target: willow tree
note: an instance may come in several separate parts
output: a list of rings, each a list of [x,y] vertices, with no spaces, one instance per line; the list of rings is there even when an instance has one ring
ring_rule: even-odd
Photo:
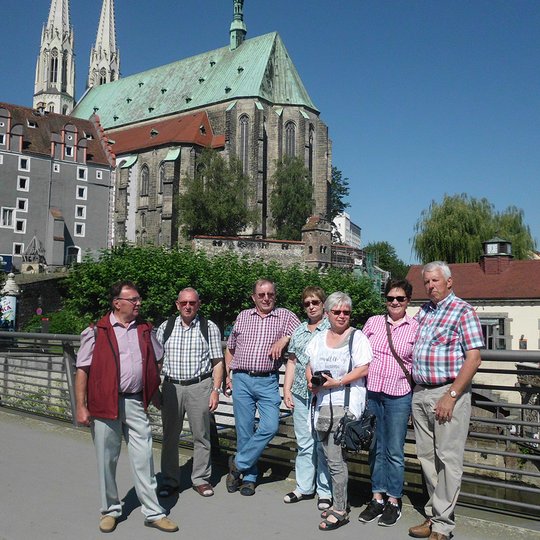
[[[419,259],[424,263],[434,260],[444,260],[450,263],[477,262],[482,254],[482,243],[496,235],[512,242],[514,256],[519,259],[527,258],[536,247],[529,228],[524,222],[524,215],[522,210],[512,206],[501,212],[497,212],[493,204],[485,198],[477,199],[466,194],[458,195],[445,195],[441,203],[432,201],[429,207],[422,212],[415,226],[412,245]]]
[[[301,230],[307,219],[311,215],[313,207],[312,195],[313,191],[310,175],[302,160],[296,157],[286,156],[283,160],[277,163],[277,167],[272,179],[272,191],[270,199],[270,207],[272,215],[272,223],[276,230],[276,239],[301,240]]]

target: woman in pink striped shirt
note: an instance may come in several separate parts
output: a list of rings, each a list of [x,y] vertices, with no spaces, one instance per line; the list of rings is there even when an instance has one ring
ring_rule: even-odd
[[[401,516],[400,501],[402,496],[404,476],[404,445],[412,402],[411,371],[412,351],[418,325],[417,321],[405,314],[412,294],[412,285],[406,280],[391,280],[386,284],[385,293],[387,314],[371,317],[364,326],[363,332],[370,342],[373,352],[373,359],[369,367],[367,387],[368,391],[368,409],[375,413],[377,420],[375,441],[369,456],[373,498],[359,516],[360,522],[369,523],[378,518],[378,526],[393,526]]]

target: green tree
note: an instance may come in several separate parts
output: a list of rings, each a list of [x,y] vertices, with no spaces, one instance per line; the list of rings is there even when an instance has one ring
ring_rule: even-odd
[[[207,149],[203,152],[198,160],[196,172],[193,178],[188,177],[184,178],[186,189],[184,193],[178,197],[178,208],[180,212],[180,221],[186,238],[202,234],[209,235],[236,235],[247,226],[256,222],[256,212],[250,209],[247,201],[250,197],[249,178],[243,174],[241,162],[235,157],[231,157],[228,163],[217,151]]]
[[[272,179],[273,183],[270,201],[270,207],[272,215],[272,223],[276,230],[276,239],[301,240],[301,230],[312,212],[313,206],[312,194],[313,190],[309,173],[300,158],[286,156],[283,160],[277,163],[277,167]]]
[[[365,252],[374,254],[377,266],[390,272],[393,279],[401,279],[405,278],[408,272],[409,266],[402,261],[397,255],[395,248],[388,242],[383,241],[369,243],[363,248]]]
[[[331,182],[329,197],[329,220],[333,221],[336,216],[341,213],[351,205],[349,203],[344,201],[344,198],[349,196],[350,191],[349,186],[349,179],[344,177],[341,170],[332,165]]]
[[[531,251],[535,249],[535,242],[531,235],[529,227],[524,223],[523,211],[512,206],[501,212],[497,212],[492,204],[485,198],[477,199],[464,194],[450,196],[446,194],[440,204],[433,200],[428,209],[423,210],[415,226],[415,233],[412,240],[413,248],[423,264],[433,260],[445,260],[450,263],[477,262],[482,254],[482,243],[496,235],[512,242],[514,255],[518,260],[529,257]]]

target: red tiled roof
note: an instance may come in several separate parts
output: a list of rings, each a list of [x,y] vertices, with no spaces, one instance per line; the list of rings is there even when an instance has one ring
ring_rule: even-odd
[[[540,299],[540,260],[511,260],[506,268],[499,273],[485,273],[482,268],[481,263],[472,263],[450,264],[453,281],[453,289],[457,296],[466,300],[501,300]],[[407,278],[413,285],[413,301],[428,300],[421,275],[422,265],[412,265],[409,270]]]
[[[95,121],[76,118],[71,116],[52,113],[41,114],[32,108],[0,102],[0,107],[8,110],[11,115],[11,128],[20,124],[23,129],[23,153],[36,154],[51,156],[51,134],[54,133],[60,136],[65,125],[70,124],[76,126],[80,138],[84,138],[84,133],[90,134],[93,138],[87,140],[87,162],[111,166],[109,159],[115,157],[108,155],[104,139],[100,138],[102,130],[99,125],[99,119],[95,117]],[[28,122],[34,123],[37,127],[29,127]]]
[[[141,149],[161,146],[174,143],[194,144],[203,147],[219,148],[225,146],[225,135],[214,135],[206,112],[199,112],[192,114],[149,123],[139,126],[116,131],[112,130],[108,131],[109,137],[114,140],[113,151],[118,155]]]

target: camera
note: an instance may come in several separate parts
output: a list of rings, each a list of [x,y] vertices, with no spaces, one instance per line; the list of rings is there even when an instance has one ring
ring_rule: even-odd
[[[327,370],[323,370],[321,371],[315,371],[313,374],[311,379],[311,383],[313,387],[317,387],[321,386],[325,383],[327,379],[323,376],[326,375],[332,377],[331,371]]]

